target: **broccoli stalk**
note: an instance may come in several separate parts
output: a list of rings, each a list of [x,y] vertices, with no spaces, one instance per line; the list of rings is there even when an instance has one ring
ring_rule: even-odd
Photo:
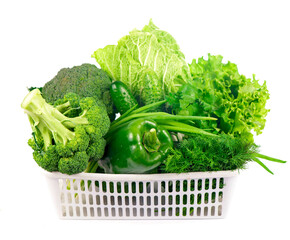
[[[81,98],[76,94],[70,93],[57,101],[55,106],[48,104],[44,99],[37,88],[28,93],[21,105],[27,115],[33,131],[33,137],[28,142],[34,151],[33,156],[38,165],[48,171],[58,171],[67,174],[74,174],[85,171],[90,161],[94,161],[100,159],[103,155],[106,142],[103,137],[107,132],[110,125],[110,121],[105,106],[94,99],[90,97],[85,98]]]
[[[51,105],[46,103],[41,95],[40,91],[34,90],[24,98],[21,106],[27,114],[33,130],[33,132],[37,133],[36,136],[41,136],[44,141],[44,149],[47,150],[48,146],[52,144],[53,140],[57,144],[64,144],[64,145],[75,137],[75,133],[71,130],[69,128],[71,125],[76,123],[76,118],[72,120],[64,115],[58,110]],[[85,118],[78,118],[78,122],[83,122],[83,124],[88,124],[88,120]]]

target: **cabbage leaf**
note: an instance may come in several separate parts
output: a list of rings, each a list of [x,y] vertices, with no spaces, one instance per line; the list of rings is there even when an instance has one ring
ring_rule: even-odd
[[[145,80],[144,79],[146,74],[151,73],[155,76],[151,78],[156,82],[153,82],[157,93],[162,95],[156,100],[164,99],[165,95],[171,92],[177,92],[180,86],[187,82],[190,77],[190,72],[189,67],[185,60],[184,56],[175,40],[168,32],[161,30],[150,20],[149,24],[145,26],[142,30],[135,29],[119,40],[117,45],[109,45],[101,49],[96,50],[92,55],[103,70],[106,71],[113,80],[118,80],[124,82],[129,88],[137,99],[144,97],[145,99],[147,95],[141,94],[144,88]],[[142,102],[146,102],[144,98]]]

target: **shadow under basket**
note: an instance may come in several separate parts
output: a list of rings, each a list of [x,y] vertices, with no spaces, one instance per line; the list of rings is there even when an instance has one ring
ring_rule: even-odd
[[[234,184],[238,171],[219,171],[217,172],[201,172],[174,174],[146,174],[142,175],[130,174],[103,174],[83,173],[69,176],[59,173],[45,173],[56,207],[58,215],[61,219],[199,219],[224,218],[227,212],[231,194],[233,190]]]

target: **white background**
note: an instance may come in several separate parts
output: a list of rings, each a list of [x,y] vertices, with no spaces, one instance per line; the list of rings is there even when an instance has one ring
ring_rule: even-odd
[[[59,69],[85,63],[96,63],[90,56],[95,50],[109,44],[116,44],[117,40],[134,28],[140,29],[152,19],[156,25],[172,34],[178,42],[188,61],[211,53],[224,55],[225,61],[229,60],[237,64],[240,72],[248,77],[255,73],[257,79],[266,80],[271,97],[267,105],[271,110],[267,117],[267,122],[263,134],[256,137],[256,143],[260,144],[262,153],[289,161],[289,118],[289,68],[290,43],[289,32],[290,15],[287,1],[188,1],[181,0],[169,1],[38,1],[0,1],[0,43],[1,113],[0,208],[0,239],[18,239],[22,237],[33,239],[117,239],[154,239],[162,237],[162,239],[198,238],[203,239],[262,239],[266,237],[274,239],[289,239],[289,216],[290,212],[289,195],[289,163],[285,164],[267,163],[268,167],[275,172],[273,177],[254,163],[248,164],[248,169],[239,175],[228,218],[221,220],[153,221],[69,221],[59,220],[55,214],[43,174],[32,158],[31,151],[26,143],[31,131],[27,118],[20,107],[21,102],[27,92],[26,87],[42,85],[56,75]]]

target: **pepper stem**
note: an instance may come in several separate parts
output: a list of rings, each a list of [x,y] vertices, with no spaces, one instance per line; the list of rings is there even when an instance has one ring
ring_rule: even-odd
[[[157,133],[155,128],[151,128],[149,131],[144,133],[143,138],[143,145],[148,152],[157,152],[159,149],[161,145],[161,144],[157,136]]]

